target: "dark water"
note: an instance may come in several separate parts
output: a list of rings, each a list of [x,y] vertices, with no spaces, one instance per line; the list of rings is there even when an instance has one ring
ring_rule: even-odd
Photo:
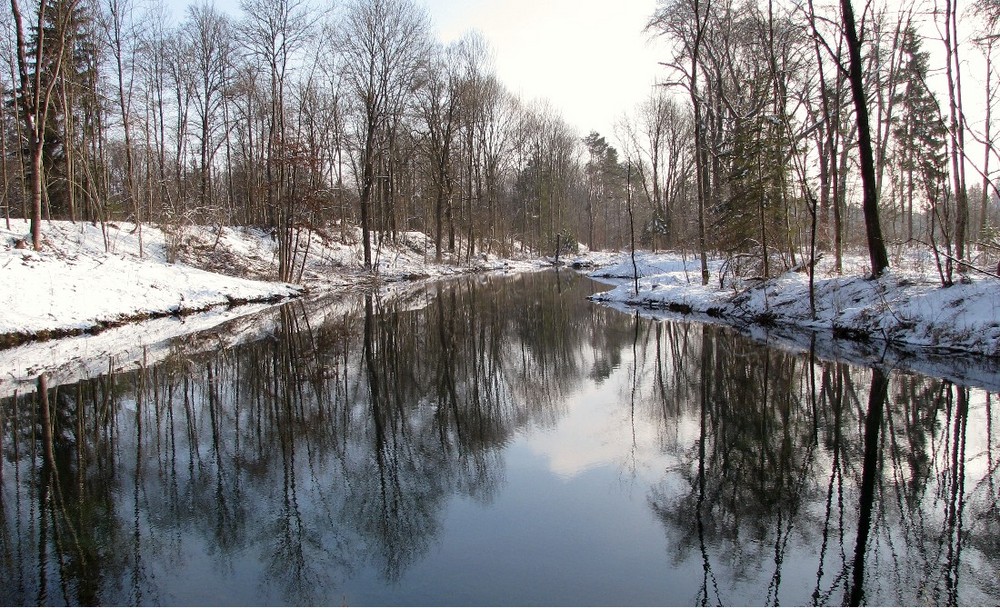
[[[727,329],[693,324],[649,321],[591,304],[584,297],[597,287],[576,275],[544,273],[512,277],[475,277],[432,286],[406,299],[360,297],[327,306],[292,304],[262,320],[266,337],[204,352],[191,337],[176,341],[171,355],[131,372],[52,387],[0,401],[3,455],[0,536],[0,604],[462,604],[627,605],[1000,604],[1000,538],[996,394],[910,373],[878,371],[763,347]]]

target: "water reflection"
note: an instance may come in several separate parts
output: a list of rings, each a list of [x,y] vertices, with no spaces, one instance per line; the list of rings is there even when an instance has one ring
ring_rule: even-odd
[[[449,599],[446,578],[414,581],[409,573],[435,571],[445,539],[479,530],[456,531],[455,504],[474,504],[485,511],[505,509],[526,465],[508,465],[522,441],[555,441],[568,420],[587,408],[602,407],[621,414],[622,438],[605,447],[620,475],[632,478],[649,517],[649,555],[666,552],[663,581],[650,580],[625,559],[600,565],[619,582],[610,596],[587,595],[628,604],[993,604],[1000,600],[996,445],[992,394],[940,380],[769,349],[720,327],[643,320],[590,304],[583,297],[593,286],[576,275],[547,273],[512,277],[475,277],[429,286],[408,298],[360,297],[332,302],[283,306],[267,339],[196,354],[179,341],[174,355],[131,371],[53,387],[43,373],[35,390],[0,401],[3,457],[0,499],[0,604],[96,604],[433,603]],[[590,491],[559,504],[561,520],[539,522],[553,528],[582,521],[576,534],[615,539],[582,515],[584,506],[618,499]],[[572,553],[568,535],[563,566],[526,554],[510,555],[554,582],[561,567],[573,570],[582,593],[597,584]],[[569,593],[535,587],[505,590],[516,597],[571,602]],[[481,571],[465,582],[483,590],[495,572]],[[596,547],[623,556],[641,554],[638,547]],[[479,552],[501,551],[469,540]]]
[[[650,492],[650,504],[662,521],[677,563],[699,561],[703,575],[693,602],[700,605],[740,603],[780,604],[979,604],[997,601],[997,505],[992,396],[947,382],[875,368],[867,369],[764,349],[705,326],[695,347],[685,340],[671,347],[687,364],[701,366],[696,382],[687,376],[694,398],[675,399],[663,392],[649,402],[650,416],[665,416],[665,427],[696,427],[667,448],[679,456],[680,464]],[[811,568],[813,584],[808,596],[804,583]],[[664,349],[658,333],[655,353]]]

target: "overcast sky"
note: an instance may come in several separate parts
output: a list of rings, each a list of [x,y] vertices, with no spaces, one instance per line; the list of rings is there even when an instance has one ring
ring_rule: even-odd
[[[664,42],[650,39],[643,29],[656,7],[656,0],[422,0],[430,14],[439,39],[447,43],[474,29],[480,31],[493,47],[498,77],[512,91],[524,100],[546,99],[583,136],[593,129],[612,139],[613,124],[624,112],[633,110],[639,101],[647,97],[657,76],[663,73],[656,62],[663,59]]]
[[[514,93],[527,102],[546,99],[582,137],[594,129],[612,141],[614,124],[624,112],[632,112],[640,101],[647,97],[656,79],[665,73],[657,62],[664,59],[666,50],[663,39],[652,39],[643,29],[657,6],[657,0],[413,0],[425,8],[430,16],[437,39],[445,43],[461,38],[469,30],[479,30],[494,50],[498,77]],[[207,0],[233,15],[239,14],[239,0]],[[184,6],[203,0],[168,0],[168,5]],[[320,5],[329,5],[326,0],[313,0]],[[183,11],[178,11],[175,18],[182,19]]]

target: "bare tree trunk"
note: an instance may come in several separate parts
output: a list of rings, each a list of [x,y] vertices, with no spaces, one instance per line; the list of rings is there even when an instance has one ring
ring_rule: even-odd
[[[860,159],[863,187],[863,212],[865,220],[867,241],[871,265],[872,275],[876,277],[882,274],[889,265],[886,249],[880,226],[874,158],[868,112],[863,82],[861,52],[851,0],[841,0],[844,29],[850,59],[849,76],[852,87],[856,116]]]
[[[954,240],[956,257],[961,263],[966,260],[965,244],[967,239],[968,207],[964,164],[964,134],[965,124],[962,105],[961,90],[961,74],[958,51],[957,24],[957,1],[945,0],[945,41],[947,58],[946,71],[948,84],[952,172],[956,203],[955,231]],[[960,263],[959,270],[964,274],[965,265]]]
[[[985,73],[985,100],[984,139],[984,154],[982,190],[980,206],[979,229],[978,238],[982,239],[989,226],[988,206],[992,183],[989,176],[990,159],[994,152],[991,130],[993,98],[995,94],[993,87],[993,73],[992,61],[993,45],[997,39],[991,37],[987,39],[984,54],[986,62]]]
[[[359,202],[360,219],[362,231],[363,249],[363,265],[366,270],[372,270],[372,256],[370,238],[370,208],[374,187],[375,173],[375,137],[378,126],[377,117],[373,116],[375,110],[371,109],[369,114],[368,129],[365,146],[363,153],[362,181]]]
[[[17,0],[11,0],[12,10],[16,26],[16,38],[20,83],[20,95],[23,107],[22,115],[26,125],[28,143],[30,155],[31,185],[30,230],[33,248],[37,250],[41,250],[41,234],[40,230],[41,212],[41,165],[42,147],[37,128],[40,94],[37,84],[37,78],[34,88],[30,85],[27,63],[26,46],[20,8]],[[39,23],[44,9],[44,5],[39,6]]]
[[[836,272],[842,275],[843,269],[844,234],[848,219],[845,215],[848,171],[851,149],[850,143],[857,135],[857,124],[854,123],[845,137],[839,138],[841,142],[841,148],[836,178],[834,184],[835,238]]]
[[[62,78],[60,82],[60,96],[63,105],[62,109],[64,118],[63,131],[63,141],[65,158],[64,162],[66,174],[66,191],[69,220],[76,222],[76,215],[75,194],[76,190],[75,177],[75,149],[73,120],[71,95],[67,87],[66,79]]]
[[[26,174],[27,174],[23,152],[16,154],[18,165],[18,173],[20,189],[21,209],[21,218],[29,219],[28,200],[29,202]],[[22,120],[21,114],[25,111],[22,104],[15,104],[12,106],[14,111],[15,134],[15,141],[20,142],[25,141],[27,137],[24,132],[26,120]],[[12,80],[18,81],[18,63],[15,59],[10,66]]]
[[[820,47],[821,38],[816,26],[816,15],[813,1],[809,0],[809,13],[814,45],[814,50],[819,70],[823,113],[826,124],[826,155],[828,162],[827,169],[828,179],[826,188],[830,192],[821,192],[821,202],[824,196],[829,197],[823,206],[832,205],[833,215],[833,246],[835,258],[835,269],[838,274],[842,273],[843,235],[841,200],[843,196],[842,178],[845,174],[846,144],[841,158],[840,146],[841,136],[841,90],[842,80],[838,75],[833,92],[833,103],[831,108],[829,89],[825,76]],[[843,47],[838,43],[835,54],[839,62]]]
[[[698,88],[699,57],[701,42],[707,20],[710,6],[706,6],[704,22],[701,15],[699,0],[693,0],[693,5],[695,12],[696,26],[695,39],[691,53],[690,95],[693,106],[694,114],[696,170],[696,179],[698,183],[698,239],[701,270],[702,285],[707,285],[709,281],[709,273],[707,259],[707,243],[705,214],[706,208],[706,200],[710,192],[707,162],[707,148],[705,128]]]
[[[111,44],[111,49],[115,62],[119,111],[121,115],[125,149],[125,194],[132,207],[135,218],[140,257],[144,256],[140,198],[137,193],[135,185],[134,166],[131,120],[131,109],[132,87],[130,82],[126,91],[125,78],[125,49],[123,37],[125,24],[125,13],[130,7],[127,0],[109,0],[107,7],[111,21],[108,25],[108,34]]]
[[[3,192],[1,193],[4,206],[5,225],[7,230],[11,230],[10,217],[10,197],[11,187],[7,160],[8,152],[7,148],[8,146],[5,110],[6,104],[0,102],[0,162],[2,166]]]
[[[630,248],[631,260],[633,268],[634,293],[638,297],[639,287],[639,277],[636,259],[635,232],[632,196],[632,163],[629,161],[627,169],[626,194],[626,200],[629,219],[630,241]],[[558,263],[558,246],[557,244],[556,260]]]

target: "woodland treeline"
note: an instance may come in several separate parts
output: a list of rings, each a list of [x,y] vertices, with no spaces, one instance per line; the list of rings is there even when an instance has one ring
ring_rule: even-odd
[[[614,133],[577,134],[554,107],[517,98],[497,77],[488,41],[474,31],[447,45],[435,39],[430,17],[414,0],[241,0],[237,15],[200,0],[176,15],[162,0],[11,0],[4,21],[0,146],[4,150],[0,194],[6,217],[32,218],[32,245],[39,249],[43,219],[153,223],[169,231],[193,224],[260,226],[271,230],[278,244],[280,279],[292,278],[304,237],[318,232],[351,240],[360,225],[365,267],[372,267],[372,246],[413,229],[430,235],[438,258],[469,259],[480,253],[551,252],[583,242],[594,249],[639,246],[726,256],[732,271],[771,275],[830,253],[839,265],[845,246],[924,244],[934,252],[943,283],[992,255],[997,224],[992,115],[998,79],[993,59],[1000,2],[873,2],[863,6],[807,0],[662,0],[643,33],[663,49],[663,74],[647,100],[622,114]],[[873,254],[873,273],[885,267]]]

